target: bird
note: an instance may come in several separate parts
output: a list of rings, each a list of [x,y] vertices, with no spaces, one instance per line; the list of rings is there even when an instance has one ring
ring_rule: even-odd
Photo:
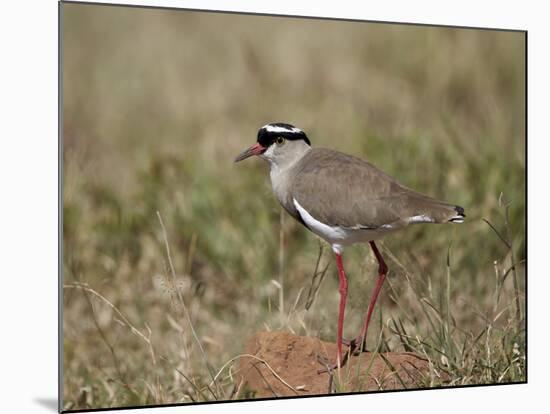
[[[343,262],[343,249],[351,244],[368,242],[378,262],[378,275],[361,331],[357,337],[350,341],[346,341],[350,348],[346,354],[363,351],[370,321],[381,288],[388,272],[388,267],[375,242],[383,237],[414,224],[433,223],[462,223],[466,216],[463,207],[433,198],[406,187],[374,165],[360,158],[331,149],[312,147],[310,140],[304,131],[288,123],[274,122],[261,127],[257,134],[257,142],[242,152],[234,160],[239,162],[255,155],[269,163],[272,189],[283,209],[309,230],[330,244],[335,257],[338,271],[340,299],[337,332],[337,350],[336,361],[329,369],[339,368],[346,362],[343,358],[343,330],[348,284]]]

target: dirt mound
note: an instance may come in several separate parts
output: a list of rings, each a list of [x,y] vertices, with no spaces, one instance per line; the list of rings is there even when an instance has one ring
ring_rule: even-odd
[[[249,339],[245,346],[245,352],[248,356],[241,357],[239,373],[237,378],[240,389],[239,394],[242,398],[290,396],[324,394],[335,392],[350,392],[427,387],[435,371],[430,370],[428,361],[420,356],[409,353],[393,353],[377,354],[365,352],[358,356],[353,356],[340,371],[333,374],[325,373],[319,374],[318,370],[324,368],[317,357],[333,362],[337,349],[336,344],[324,342],[316,338],[299,336],[286,332],[259,332]]]

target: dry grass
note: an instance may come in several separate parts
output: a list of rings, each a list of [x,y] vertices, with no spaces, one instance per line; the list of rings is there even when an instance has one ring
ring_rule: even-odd
[[[468,218],[464,225],[418,226],[385,240],[382,251],[391,268],[367,343],[372,349],[419,352],[431,361],[435,369],[448,371],[453,385],[525,381],[525,166],[524,37],[517,33],[465,30],[102,7],[64,5],[64,299],[64,405],[65,409],[183,402],[246,397],[234,380],[232,359],[241,354],[245,339],[260,329],[282,329],[331,340],[335,338],[338,296],[336,271],[328,248],[319,258],[314,299],[305,310],[320,247],[314,237],[282,213],[271,192],[266,166],[257,159],[234,166],[233,156],[254,141],[257,128],[270,121],[288,121],[306,130],[314,145],[330,147],[366,158],[412,188],[465,206]],[[346,337],[357,334],[377,269],[367,245],[346,249],[345,259],[350,278],[350,307],[346,316]],[[440,386],[436,376],[426,381],[426,386]]]

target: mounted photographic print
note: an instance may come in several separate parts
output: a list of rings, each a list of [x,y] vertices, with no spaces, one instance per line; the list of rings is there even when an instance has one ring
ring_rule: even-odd
[[[427,389],[526,382],[526,31],[452,27],[146,7],[60,2],[60,145],[62,152],[61,377],[62,410],[72,411]]]

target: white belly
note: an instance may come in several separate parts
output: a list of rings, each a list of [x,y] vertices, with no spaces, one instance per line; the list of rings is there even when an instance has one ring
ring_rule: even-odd
[[[342,246],[356,243],[376,240],[395,230],[390,227],[380,228],[375,230],[354,228],[347,228],[339,226],[331,226],[321,222],[316,219],[300,205],[296,199],[293,199],[294,204],[300,215],[310,230],[325,240],[332,245]]]

